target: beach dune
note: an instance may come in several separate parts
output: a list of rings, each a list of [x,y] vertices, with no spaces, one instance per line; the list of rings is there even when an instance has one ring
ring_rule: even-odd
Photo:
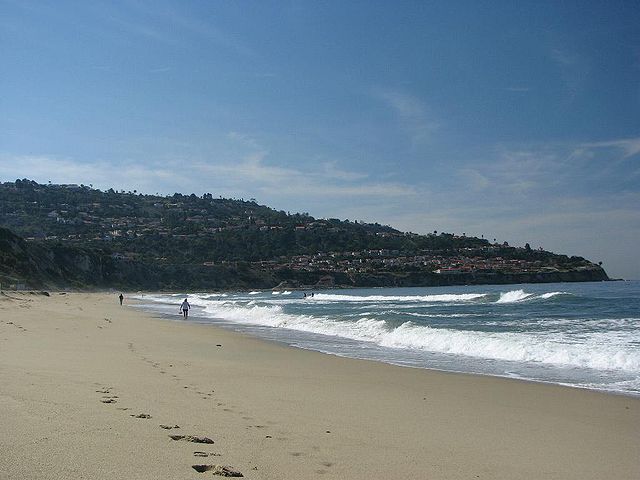
[[[439,479],[640,479],[640,399],[523,381],[397,367],[374,362],[341,358],[279,345],[215,327],[181,322],[176,304],[175,322],[159,319],[127,305],[120,307],[116,294],[53,293],[49,296],[8,292],[0,297],[0,479],[203,478],[240,475],[254,479],[315,478],[358,479],[410,478]]]

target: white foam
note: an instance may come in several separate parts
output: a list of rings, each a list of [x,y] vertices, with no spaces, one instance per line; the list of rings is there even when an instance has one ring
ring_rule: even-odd
[[[252,291],[248,293],[250,294],[248,295],[257,295],[261,293],[262,292],[256,291]]]
[[[383,340],[380,345],[398,348],[413,348],[435,352],[483,358],[527,363],[531,362],[561,366],[583,367],[601,370],[619,370],[631,372],[640,372],[640,352],[631,345],[627,338],[616,337],[609,332],[584,335],[580,343],[575,343],[574,339],[555,334],[549,335],[538,333],[496,333],[442,329],[414,325],[408,322],[395,329]]]
[[[482,317],[482,314],[467,313],[461,314],[450,313],[442,314],[419,313],[417,312],[397,312],[392,310],[384,313],[391,313],[398,314],[406,316],[410,316],[424,318],[467,318]]]
[[[374,343],[380,346],[391,348],[402,348],[488,359],[562,366],[590,368],[600,370],[615,370],[640,373],[640,349],[634,346],[634,342],[640,342],[640,333],[633,338],[618,332],[583,333],[578,337],[555,332],[527,332],[523,333],[470,331],[428,327],[406,322],[395,328],[389,327],[385,321],[362,316],[358,321],[339,321],[320,316],[296,315],[285,313],[281,305],[261,306],[241,306],[233,304],[211,304],[205,309],[209,315],[238,323],[267,326],[334,336]]]
[[[568,329],[546,328],[534,331],[493,332],[430,327],[407,322],[395,327],[380,319],[372,318],[371,308],[361,314],[357,320],[316,315],[293,314],[285,312],[285,303],[275,304],[275,300],[266,305],[253,302],[201,298],[193,295],[189,302],[202,308],[206,316],[249,325],[256,325],[329,335],[372,343],[387,348],[418,350],[431,353],[457,355],[474,358],[553,366],[589,368],[603,371],[622,372],[640,374],[640,332],[637,328],[637,318],[609,319],[538,318],[512,323],[516,327],[537,322],[542,326],[549,327],[554,324],[574,323],[576,327]],[[353,302],[366,301],[370,302],[375,298],[390,299],[423,298],[432,296],[409,297],[399,296],[359,296],[319,294],[335,301]],[[501,303],[513,303],[533,298],[531,294],[518,289],[500,295]],[[146,296],[145,299],[172,304],[185,297],[172,295],[162,296]],[[457,301],[473,300],[485,294],[455,295]],[[548,299],[563,292],[549,292]],[[593,322],[585,328],[577,327],[588,322]],[[604,328],[597,328],[601,323]]]
[[[519,290],[515,290],[504,293],[501,293],[499,299],[495,303],[503,304],[506,303],[516,303],[524,301],[534,300],[541,299],[549,299],[561,295],[571,295],[570,293],[557,291],[555,292],[549,292],[538,295],[531,293],[527,293],[520,289]]]
[[[495,302],[500,304],[507,303],[514,303],[522,301],[531,297],[534,294],[526,293],[522,289],[516,290],[500,294],[500,298]]]
[[[444,302],[467,301],[476,300],[484,297],[488,294],[478,294],[474,293],[468,294],[447,294],[415,296],[394,296],[376,295],[364,296],[333,294],[327,294],[317,293],[313,299],[318,300],[337,302]]]
[[[551,292],[547,293],[541,294],[539,298],[546,299],[547,299],[560,295],[570,295],[569,293],[565,292]]]

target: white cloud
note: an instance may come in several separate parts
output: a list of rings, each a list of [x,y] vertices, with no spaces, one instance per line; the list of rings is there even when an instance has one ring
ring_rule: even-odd
[[[636,155],[640,153],[640,137],[632,138],[598,142],[581,144],[581,147],[587,149],[606,149],[611,148],[623,151],[625,159]]]
[[[478,170],[471,168],[463,168],[457,173],[462,177],[464,182],[468,185],[474,190],[483,190],[487,188],[491,185],[491,182],[487,176],[482,174]]]
[[[331,196],[335,202],[346,201],[355,197],[389,198],[416,195],[415,189],[407,185],[389,182],[365,181],[367,176],[338,169],[334,164],[319,165],[316,170],[302,170],[265,164],[264,160],[269,153],[262,151],[251,151],[235,161],[222,163],[178,158],[172,161],[148,162],[127,161],[116,163],[104,161],[82,162],[71,159],[48,156],[0,156],[0,178],[8,181],[26,177],[40,182],[92,184],[97,188],[106,189],[110,188],[141,191],[146,193],[197,192],[207,191],[228,196],[256,197],[258,191],[270,197],[289,198],[295,203],[296,197],[317,198],[327,198]]]
[[[374,98],[381,101],[395,112],[407,134],[414,145],[422,144],[431,141],[435,132],[440,128],[440,122],[436,120],[428,111],[427,107],[419,98],[401,91],[390,89],[376,88],[371,90],[371,93]]]
[[[330,178],[338,180],[351,181],[362,180],[368,177],[369,175],[365,173],[357,172],[353,172],[340,169],[337,165],[337,161],[332,161],[328,162],[324,162],[321,164],[324,175]]]

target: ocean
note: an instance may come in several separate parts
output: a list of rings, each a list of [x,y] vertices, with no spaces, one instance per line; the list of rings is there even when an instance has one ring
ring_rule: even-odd
[[[137,295],[138,307],[161,314],[166,318],[180,322],[184,321],[177,311],[181,301],[187,296],[192,307],[188,321],[216,325],[293,346],[341,356],[372,360],[405,366],[524,379],[632,395],[640,395],[640,282],[573,283],[437,287],[316,290],[311,298],[311,291],[259,291],[227,293],[153,294]]]

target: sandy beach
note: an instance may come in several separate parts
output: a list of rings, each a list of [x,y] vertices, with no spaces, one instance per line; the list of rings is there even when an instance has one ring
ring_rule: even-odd
[[[238,472],[250,479],[316,478],[357,479],[408,478],[443,479],[640,479],[640,399],[505,379],[438,372],[342,358],[291,348],[206,325],[181,323],[176,305],[176,322],[156,318],[118,302],[116,294],[53,293],[49,296],[6,292],[0,298],[0,479],[102,479],[213,478]]]

